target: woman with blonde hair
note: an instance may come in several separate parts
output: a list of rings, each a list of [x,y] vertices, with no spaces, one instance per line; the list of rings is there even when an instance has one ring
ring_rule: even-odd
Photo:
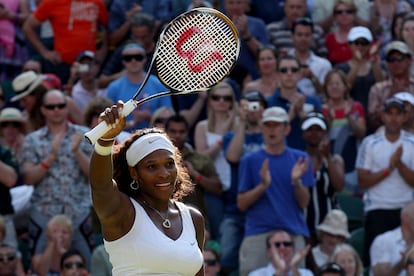
[[[333,65],[339,63],[346,62],[352,58],[352,53],[350,48],[348,44],[348,34],[351,29],[355,24],[357,8],[353,0],[336,0],[335,4],[332,11],[334,16],[335,21],[337,25],[336,30],[329,33],[325,36],[325,41],[328,52],[328,59]]]
[[[345,271],[347,276],[362,276],[364,271],[362,262],[360,257],[354,248],[348,244],[343,244],[337,245],[334,251],[331,256],[330,261],[334,262],[341,266]]]
[[[215,167],[221,181],[223,190],[227,190],[230,186],[230,166],[225,157],[222,147],[222,139],[225,134],[234,128],[236,124],[237,108],[237,103],[234,91],[231,85],[226,82],[221,82],[209,90],[207,101],[207,119],[197,123],[195,130],[194,142],[196,151],[206,154],[213,160]],[[217,239],[219,231],[218,229],[222,218],[223,208],[222,197],[205,192],[208,209],[208,217],[211,228],[212,239]]]

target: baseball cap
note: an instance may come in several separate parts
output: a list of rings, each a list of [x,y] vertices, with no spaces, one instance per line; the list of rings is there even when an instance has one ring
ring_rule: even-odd
[[[95,60],[96,57],[94,52],[87,50],[85,50],[78,54],[77,59],[76,59],[78,62],[85,58],[92,59],[90,60]]]
[[[383,107],[383,111],[387,111],[392,107],[396,107],[402,111],[405,112],[405,106],[403,101],[395,97],[391,97],[384,102]]]
[[[411,53],[408,47],[404,42],[400,41],[393,41],[386,45],[385,52],[386,56],[387,56],[393,51],[397,51],[403,54],[412,56],[411,55]]]
[[[289,122],[289,117],[287,113],[283,108],[279,107],[271,107],[266,109],[265,109],[262,115],[262,122]]]
[[[394,95],[395,98],[399,99],[404,102],[407,102],[414,106],[414,97],[411,93],[407,92],[399,92]]]
[[[246,101],[255,102],[261,102],[265,108],[266,106],[267,108],[267,103],[265,98],[262,94],[261,92],[254,90],[246,93],[242,98],[248,100]]]
[[[311,112],[307,114],[302,123],[301,127],[304,131],[310,128],[311,126],[316,125],[320,126],[323,130],[327,130],[328,128],[324,115],[321,113],[313,112]]]
[[[349,42],[353,42],[361,38],[365,39],[370,42],[372,42],[373,38],[371,32],[368,28],[361,26],[357,26],[350,29],[348,36],[348,40]]]

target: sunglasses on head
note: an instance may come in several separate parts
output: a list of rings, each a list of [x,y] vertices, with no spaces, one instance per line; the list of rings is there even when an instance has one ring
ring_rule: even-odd
[[[63,267],[66,269],[78,268],[77,269],[83,268],[86,266],[81,262],[67,262],[63,264]]]
[[[358,40],[351,42],[351,43],[357,46],[366,46],[370,45],[370,42],[364,39],[360,40]]]
[[[217,260],[213,259],[206,259],[205,258],[204,263],[209,266],[213,266],[217,264]]]
[[[278,71],[283,74],[285,74],[289,72],[294,73],[295,73],[299,72],[300,68],[298,67],[282,67],[281,69],[280,67]]]
[[[399,56],[393,56],[395,57],[388,56],[386,57],[386,61],[389,63],[399,62],[404,61],[407,57],[405,55],[401,55]]]
[[[351,9],[347,9],[345,10],[335,10],[334,13],[335,15],[348,14],[353,14],[354,12],[355,11]]]
[[[43,107],[49,110],[53,110],[57,108],[58,109],[64,109],[66,107],[66,103],[62,103],[58,104],[44,104]]]
[[[141,61],[143,60],[145,56],[142,54],[131,54],[129,55],[123,55],[122,57],[124,61],[128,62],[132,61],[132,59],[136,60],[137,61]]]
[[[2,122],[1,124],[0,122],[0,127],[4,128],[10,126],[14,127],[15,128],[19,128],[21,125],[21,123],[17,122]]]
[[[214,101],[219,101],[221,99],[227,102],[232,102],[233,100],[232,96],[228,95],[224,96],[220,95],[211,95],[211,99]]]
[[[0,254],[0,262],[10,262],[14,260],[15,260],[16,256],[15,254],[10,254],[4,255]]]
[[[280,248],[283,244],[284,247],[289,247],[293,246],[293,242],[288,241],[284,241],[282,242],[275,242],[273,243],[276,248]]]

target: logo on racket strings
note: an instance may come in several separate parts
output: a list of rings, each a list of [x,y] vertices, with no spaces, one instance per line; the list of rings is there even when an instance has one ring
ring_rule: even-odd
[[[198,73],[204,70],[208,66],[215,61],[224,59],[220,52],[216,49],[210,53],[210,55],[204,60],[200,62],[195,64],[194,61],[196,54],[201,48],[210,46],[212,42],[208,41],[202,41],[189,50],[183,50],[183,44],[187,41],[192,37],[203,31],[196,27],[194,27],[187,30],[181,34],[176,45],[176,50],[179,56],[187,59],[187,64],[189,68],[192,72]]]

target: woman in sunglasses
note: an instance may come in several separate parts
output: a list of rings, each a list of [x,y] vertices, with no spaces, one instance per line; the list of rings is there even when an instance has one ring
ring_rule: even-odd
[[[105,247],[113,267],[112,273],[116,276],[139,275],[204,275],[202,248],[204,244],[204,220],[200,212],[194,208],[187,206],[178,201],[193,190],[193,185],[186,170],[183,166],[183,161],[180,153],[161,129],[154,128],[140,129],[130,136],[127,140],[113,148],[115,139],[125,126],[125,117],[121,116],[119,111],[124,105],[119,102],[103,112],[99,118],[114,127],[98,140],[90,164],[90,180],[92,192],[93,205],[101,224]]]
[[[357,8],[352,0],[336,0],[333,10],[333,14],[337,27],[335,31],[330,32],[325,36],[326,46],[328,53],[328,59],[333,65],[338,63],[345,62],[351,59],[352,55],[351,51],[348,44],[348,34],[350,30],[355,24]]]
[[[207,119],[201,121],[196,124],[194,139],[196,151],[206,154],[213,160],[216,170],[218,174],[224,191],[230,187],[230,166],[225,157],[222,147],[222,138],[227,132],[234,129],[236,122],[237,104],[235,94],[233,89],[229,83],[223,81],[215,86],[209,91],[207,101]],[[222,219],[223,211],[223,203],[221,195],[213,194],[206,191],[205,195],[211,238],[215,240],[219,238],[219,227]]]
[[[351,29],[348,35],[348,43],[352,53],[352,58],[344,63],[338,64],[334,67],[346,73],[347,81],[350,85],[350,94],[353,99],[361,103],[366,111],[367,110],[368,104],[368,97],[369,91],[372,85],[385,79],[385,70],[381,65],[378,42],[373,42],[373,37],[371,32],[368,28],[361,26],[356,26]]]
[[[60,271],[60,276],[88,276],[90,275],[87,269],[86,268],[85,260],[84,258],[78,250],[74,249],[70,249],[64,253],[61,258],[60,263],[61,273]]]

